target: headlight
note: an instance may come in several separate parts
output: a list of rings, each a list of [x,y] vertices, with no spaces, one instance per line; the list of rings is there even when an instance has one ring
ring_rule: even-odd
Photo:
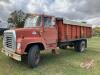
[[[21,47],[21,43],[17,43],[17,49],[20,49]]]

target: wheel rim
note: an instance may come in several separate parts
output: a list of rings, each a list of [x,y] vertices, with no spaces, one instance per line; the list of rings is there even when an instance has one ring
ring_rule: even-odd
[[[85,49],[85,42],[82,42],[81,47],[81,51],[82,53]]]
[[[40,52],[36,52],[35,57],[35,65],[37,65],[39,63],[40,59]]]

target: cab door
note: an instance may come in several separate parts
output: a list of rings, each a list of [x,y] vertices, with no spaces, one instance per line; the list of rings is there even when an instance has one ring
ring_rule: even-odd
[[[52,17],[43,17],[43,21],[44,25],[43,23],[44,27],[44,39],[46,44],[49,45],[53,45],[53,44],[57,45],[57,41],[58,37],[57,29],[55,25],[55,19]]]

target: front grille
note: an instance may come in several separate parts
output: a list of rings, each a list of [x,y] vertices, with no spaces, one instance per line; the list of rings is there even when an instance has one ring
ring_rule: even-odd
[[[15,51],[16,47],[16,39],[14,31],[8,31],[10,30],[4,32],[4,40],[3,38],[4,47],[6,50]]]

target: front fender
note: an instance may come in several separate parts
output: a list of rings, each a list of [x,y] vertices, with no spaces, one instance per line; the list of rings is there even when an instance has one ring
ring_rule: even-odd
[[[37,43],[42,43],[43,44],[45,49],[47,48],[45,42],[42,38],[24,38],[24,39],[17,41],[17,43],[21,43],[21,47],[20,51],[18,51],[19,54],[24,54],[25,52],[26,47],[30,44]],[[19,53],[19,52],[20,52],[21,53]]]

